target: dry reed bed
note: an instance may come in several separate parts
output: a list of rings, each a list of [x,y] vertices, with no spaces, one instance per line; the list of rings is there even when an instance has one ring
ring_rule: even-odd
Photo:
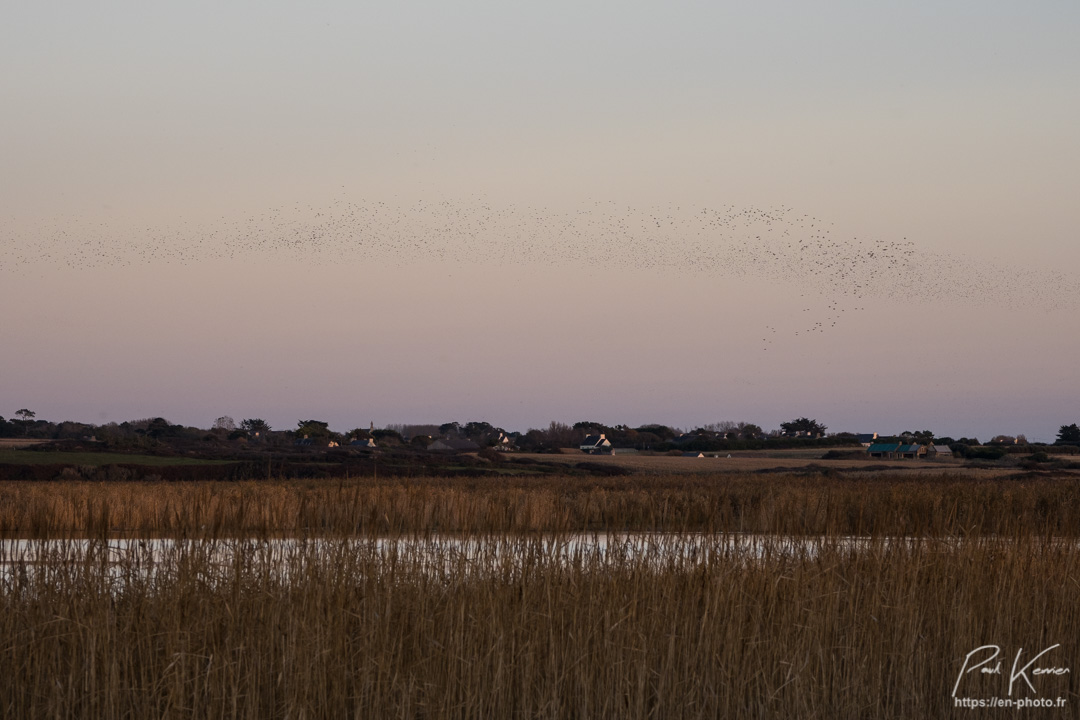
[[[1080,555],[1072,543],[1049,542],[1032,534],[946,543],[929,538],[901,544],[879,538],[859,547],[828,537],[810,554],[768,550],[751,556],[721,548],[679,561],[644,553],[580,553],[569,559],[555,555],[541,538],[523,536],[493,540],[512,551],[473,556],[375,552],[370,541],[342,538],[296,543],[284,555],[267,552],[265,543],[182,542],[149,573],[134,549],[126,558],[100,552],[102,543],[63,546],[46,564],[7,566],[0,589],[0,711],[3,717],[165,717],[642,718],[795,717],[807,719],[953,717],[969,712],[953,708],[951,690],[965,654],[984,643],[1031,649],[1063,643],[1054,659],[1075,659],[1080,631]],[[1038,680],[1041,695],[1077,701],[1075,679],[1069,675]],[[1006,695],[1000,678],[972,678],[967,695]]]
[[[102,483],[68,482],[0,484],[0,537],[98,537],[110,535],[200,537],[428,533],[630,531],[686,531],[803,534],[945,536],[1038,534],[1066,537],[1080,536],[1080,479],[1073,477],[1026,480],[980,480],[946,474],[927,478],[876,476],[855,478],[791,475],[685,475],[606,478],[556,477],[497,479],[440,478],[226,483]]]

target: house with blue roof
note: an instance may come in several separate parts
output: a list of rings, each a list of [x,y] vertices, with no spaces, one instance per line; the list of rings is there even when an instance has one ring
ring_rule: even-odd
[[[924,446],[916,444],[906,444],[900,446],[897,452],[897,457],[900,459],[918,459],[926,455],[926,447]]]
[[[874,443],[869,446],[867,450],[869,457],[873,458],[888,459],[895,459],[899,456],[897,454],[902,446],[900,443]]]
[[[867,450],[869,457],[884,459],[919,459],[925,456],[927,452],[927,448],[922,445],[914,444],[892,443],[876,443],[870,445]]]

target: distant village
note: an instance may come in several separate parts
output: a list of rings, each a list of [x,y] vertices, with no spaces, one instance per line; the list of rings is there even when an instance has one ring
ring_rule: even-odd
[[[683,431],[661,424],[647,424],[634,427],[585,421],[569,424],[553,422],[546,428],[514,433],[481,421],[434,424],[400,424],[377,428],[373,422],[346,432],[334,432],[324,420],[299,420],[295,428],[278,430],[259,417],[240,420],[221,415],[208,430],[172,424],[162,417],[98,425],[66,421],[57,423],[37,418],[36,413],[24,407],[10,419],[0,418],[0,438],[35,440],[67,440],[99,444],[112,448],[144,448],[155,443],[205,449],[249,448],[342,450],[362,454],[393,450],[433,453],[544,453],[574,449],[589,455],[656,453],[702,457],[722,455],[732,451],[795,448],[835,448],[850,458],[855,451],[870,459],[928,461],[957,457],[992,459],[1015,453],[1037,454],[1052,445],[1028,442],[1025,436],[997,435],[984,443],[976,438],[939,436],[929,430],[907,431],[894,435],[847,432],[828,433],[826,426],[814,419],[804,417],[781,423],[781,427],[768,433],[756,424],[745,422],[721,422]],[[1062,424],[1052,452],[1071,454],[1080,444],[1080,426]]]

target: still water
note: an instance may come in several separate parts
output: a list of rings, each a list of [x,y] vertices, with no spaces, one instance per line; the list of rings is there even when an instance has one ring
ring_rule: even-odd
[[[244,566],[287,567],[319,559],[405,564],[437,570],[498,570],[525,564],[641,563],[663,565],[690,565],[704,562],[816,557],[823,552],[874,552],[901,545],[925,544],[942,551],[958,541],[954,539],[934,539],[684,533],[582,533],[557,535],[441,535],[351,538],[195,539],[6,539],[0,540],[0,569],[10,573],[13,569],[77,563],[153,572],[194,560],[224,567]]]

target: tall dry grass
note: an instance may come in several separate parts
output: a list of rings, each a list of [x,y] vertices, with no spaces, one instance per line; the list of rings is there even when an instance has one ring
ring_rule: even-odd
[[[48,558],[22,563],[7,558],[0,595],[0,713],[3,717],[321,718],[651,718],[784,717],[812,719],[968,717],[970,711],[954,708],[951,692],[965,655],[982,644],[998,644],[1006,655],[1063,644],[1050,659],[1070,667],[1080,648],[1080,556],[1074,546],[1029,535],[1015,538],[898,542],[880,539],[859,545],[828,538],[811,552],[787,552],[779,542],[747,555],[722,544],[691,557],[655,546],[642,552],[556,554],[540,537],[477,539],[482,549],[466,557],[436,541],[415,552],[381,550],[369,541],[340,538],[289,545],[191,540],[152,560],[136,543],[119,556],[102,545],[38,545]],[[1066,717],[1076,714],[1076,680],[1071,676],[1036,678],[1039,697],[1067,698]],[[965,679],[961,696],[1007,696],[1000,676]]]
[[[861,535],[1013,535],[1020,533],[1076,537],[1080,532],[1080,479],[1075,477],[1026,480],[977,480],[947,475],[918,479],[884,476],[853,478],[793,475],[649,476],[614,478],[553,477],[501,479],[440,478],[226,483],[0,483],[0,537],[106,536],[111,535],[206,537],[324,534],[389,535],[403,533],[635,531],[683,531]]]
[[[1007,676],[1013,655],[1061,644],[1050,659],[1069,668],[1080,655],[1079,483],[1073,479],[986,482],[945,476],[929,480],[787,476],[371,480],[298,483],[0,484],[0,533],[29,541],[0,543],[0,717],[358,718],[695,718],[740,717],[852,718],[968,717],[950,695],[966,654],[983,644],[1001,645]],[[630,547],[611,541],[604,551],[554,542],[581,531],[664,531]],[[1076,682],[1071,673],[1038,679],[1039,697],[1066,698],[1066,709],[1042,716],[1076,717]],[[1007,697],[1007,677],[974,675],[964,680],[963,697]]]

